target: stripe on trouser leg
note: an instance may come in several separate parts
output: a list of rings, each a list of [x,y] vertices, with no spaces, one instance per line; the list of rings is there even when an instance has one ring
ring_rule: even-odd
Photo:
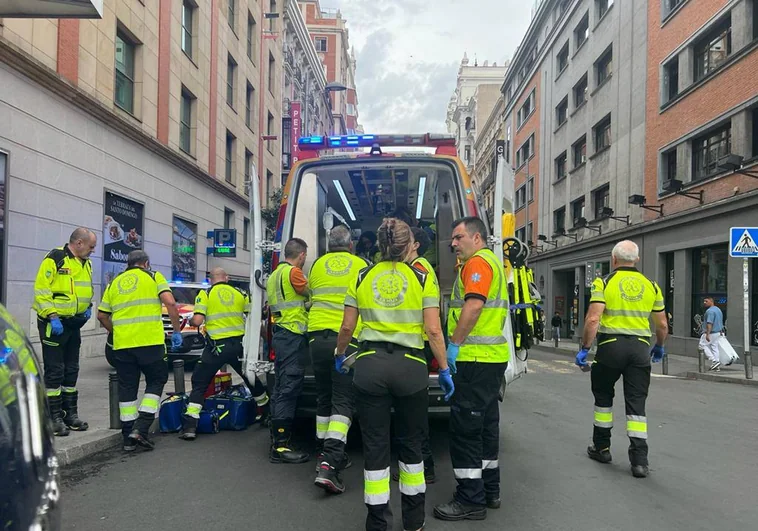
[[[454,468],[454,477],[457,479],[482,479],[482,468],[476,468],[472,469],[470,468]]]
[[[192,418],[199,419],[202,408],[202,404],[194,403],[190,402],[187,407],[186,412],[187,416]]]
[[[127,402],[119,402],[120,421],[125,422],[135,421],[138,417],[137,404],[137,400]]]
[[[402,494],[411,496],[424,493],[426,492],[426,485],[424,473],[424,467],[423,463],[413,464],[407,464],[400,461],[399,466],[400,471],[399,476],[399,489]]]
[[[482,463],[482,470],[498,469],[499,467],[499,461],[497,460],[483,460]]]
[[[594,408],[594,426],[602,428],[613,428],[613,412],[612,408],[608,407],[600,407],[596,405]]]
[[[63,386],[62,388],[62,392],[65,393],[73,393],[77,392],[77,388],[75,387],[69,387]]]
[[[332,415],[329,420],[327,432],[324,438],[338,440],[343,443],[347,443],[347,437],[351,424],[351,418],[341,415]]]
[[[316,416],[316,437],[320,440],[325,439],[329,428],[330,417],[324,416]]]
[[[258,396],[254,397],[254,399],[257,405],[261,407],[266,405],[269,401],[269,396],[264,392],[263,394]]]
[[[139,411],[144,413],[153,414],[157,413],[159,406],[160,396],[150,393],[146,393],[143,397],[139,407]]]
[[[643,439],[647,439],[647,420],[645,416],[627,415],[627,432],[629,437]]]
[[[369,505],[381,505],[389,503],[390,497],[390,468],[380,470],[364,470],[364,502]]]
[[[50,388],[46,389],[46,394],[48,397],[55,396],[60,396],[61,394],[61,388],[59,387],[57,388]]]

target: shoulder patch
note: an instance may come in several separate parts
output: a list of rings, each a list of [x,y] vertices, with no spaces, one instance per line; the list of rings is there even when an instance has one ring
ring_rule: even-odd
[[[366,277],[371,270],[376,266],[374,265],[363,268],[363,269],[359,272],[357,280],[356,287],[360,286],[360,285]]]
[[[414,274],[417,279],[420,283],[422,287],[424,287],[428,274],[421,271],[412,266],[408,266],[409,268]]]
[[[61,269],[65,262],[66,254],[64,250],[60,249],[53,249],[46,255],[46,259],[48,258],[53,260],[56,264],[57,269]]]

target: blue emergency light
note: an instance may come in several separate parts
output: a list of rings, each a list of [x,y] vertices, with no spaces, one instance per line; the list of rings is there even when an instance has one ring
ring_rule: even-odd
[[[315,136],[301,137],[298,141],[298,146],[304,150],[367,147],[372,147],[377,144],[381,146],[435,146],[447,143],[448,140],[454,143],[454,139],[441,135],[383,135],[366,134],[362,135],[326,136]]]

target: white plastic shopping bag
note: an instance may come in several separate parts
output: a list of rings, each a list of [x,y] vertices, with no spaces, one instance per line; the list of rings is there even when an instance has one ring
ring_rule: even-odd
[[[734,349],[725,336],[721,335],[718,342],[719,349],[720,363],[725,366],[730,365],[740,358]]]

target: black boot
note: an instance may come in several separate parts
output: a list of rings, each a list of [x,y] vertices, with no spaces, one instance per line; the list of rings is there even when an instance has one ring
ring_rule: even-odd
[[[272,421],[271,435],[272,439],[272,444],[270,450],[270,462],[280,464],[298,464],[307,462],[309,458],[308,453],[298,450],[291,442],[291,429],[281,421]]]
[[[198,419],[193,417],[185,416],[183,419],[183,431],[179,438],[188,441],[194,441],[197,436],[197,431]]]
[[[48,396],[48,400],[53,426],[53,431],[55,436],[69,436],[69,429],[64,422],[63,418],[62,403],[62,398],[59,394],[58,396]]]
[[[123,440],[123,450],[127,452],[131,452],[136,450],[137,445],[135,440],[131,439],[129,436],[134,426],[134,421],[121,421],[121,429]]]
[[[86,431],[88,428],[88,423],[81,420],[78,416],[78,391],[68,392],[64,391],[62,395],[62,404],[64,415],[64,422],[69,429],[73,431]]]
[[[326,462],[322,462],[319,466],[316,478],[314,483],[316,486],[334,494],[339,494],[344,493],[345,489],[344,483],[342,481],[338,470]]]
[[[631,465],[631,469],[632,475],[636,478],[646,478],[649,473],[649,467],[645,465]]]
[[[593,444],[587,448],[587,453],[590,458],[603,464],[607,464],[612,462],[612,457],[609,449],[607,448],[598,450]]]
[[[484,520],[487,516],[487,510],[486,506],[482,507],[465,505],[453,499],[451,502],[439,505],[434,508],[434,516],[439,519],[447,521],[478,520]]]
[[[153,415],[141,412],[138,418],[134,423],[133,429],[129,435],[130,442],[134,445],[139,446],[146,450],[152,450],[155,448],[155,444],[149,439],[149,429],[154,419]]]
[[[256,419],[260,424],[263,427],[269,428],[271,424],[270,411],[270,402],[268,402],[262,406],[258,406],[259,413]]]

